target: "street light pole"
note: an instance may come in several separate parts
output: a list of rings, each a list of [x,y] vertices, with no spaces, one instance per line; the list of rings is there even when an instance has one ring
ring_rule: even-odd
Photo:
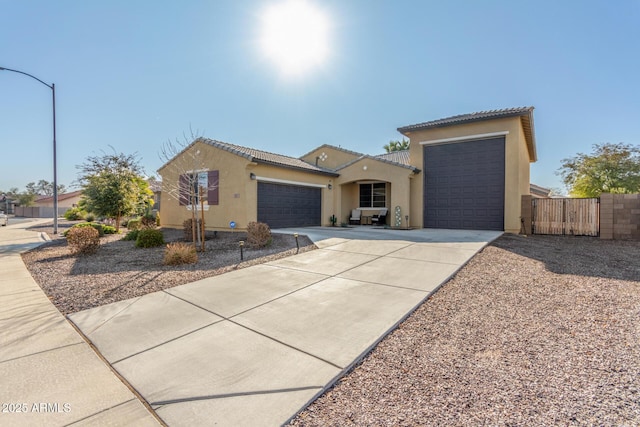
[[[22,71],[1,67],[0,66],[0,71],[9,71],[25,75],[34,79],[46,86],[52,90],[53,116],[53,204],[54,214],[53,212],[54,230],[54,234],[58,234],[58,198],[57,175],[57,165],[56,132],[56,122],[55,83],[50,85],[32,75]]]

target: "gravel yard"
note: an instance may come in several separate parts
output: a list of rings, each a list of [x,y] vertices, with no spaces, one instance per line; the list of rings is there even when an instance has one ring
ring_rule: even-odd
[[[30,228],[50,234],[52,241],[26,253],[22,257],[30,273],[60,311],[64,314],[68,314],[157,291],[237,269],[291,255],[297,251],[294,236],[272,233],[273,241],[268,247],[259,249],[244,246],[244,262],[240,262],[239,240],[246,240],[246,232],[220,232],[206,240],[206,252],[198,253],[199,259],[196,264],[180,266],[162,266],[164,246],[153,248],[136,248],[133,241],[121,241],[124,234],[101,237],[101,246],[96,254],[85,256],[71,255],[65,239],[54,235],[52,224]],[[183,230],[163,230],[165,242],[182,240]],[[299,236],[300,252],[314,249],[315,245],[305,236]],[[59,231],[63,232],[75,223],[60,221]]]
[[[485,249],[383,341],[354,369],[292,421],[294,426],[466,426],[485,425],[508,426],[594,425],[640,426],[640,244],[636,242],[604,241],[595,238],[542,236],[525,237],[505,235]]]

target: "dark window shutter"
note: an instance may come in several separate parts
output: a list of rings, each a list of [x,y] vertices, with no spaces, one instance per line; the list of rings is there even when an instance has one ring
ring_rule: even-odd
[[[185,206],[189,204],[189,177],[185,174],[181,174],[179,177],[179,206]]]
[[[208,171],[208,190],[207,195],[208,205],[219,205],[219,170]]]

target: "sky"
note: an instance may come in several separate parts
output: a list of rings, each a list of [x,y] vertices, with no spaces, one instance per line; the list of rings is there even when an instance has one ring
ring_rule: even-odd
[[[265,54],[263,25],[268,9],[286,0],[190,0],[172,1],[0,0],[0,66],[27,72],[49,84],[56,83],[56,106],[58,182],[72,188],[77,178],[78,167],[90,156],[116,152],[137,155],[149,176],[163,164],[160,154],[164,142],[189,139],[192,134],[253,148],[298,157],[325,143],[368,154],[381,154],[388,141],[402,139],[397,127],[478,111],[533,105],[538,161],[531,165],[531,181],[544,187],[564,189],[557,171],[563,159],[592,149],[593,144],[609,142],[640,144],[640,0],[547,0],[525,1],[501,0],[304,0],[322,12],[328,40],[322,60],[300,74],[288,74]],[[0,190],[23,189],[27,183],[53,179],[52,128],[52,90],[27,76],[0,70]]]

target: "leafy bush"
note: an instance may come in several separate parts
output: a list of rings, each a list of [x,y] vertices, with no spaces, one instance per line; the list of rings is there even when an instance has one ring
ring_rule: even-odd
[[[187,241],[193,241],[192,226],[193,222],[191,218],[184,221],[183,224],[184,240]],[[202,221],[201,219],[197,219],[197,223],[198,227],[202,227]]]
[[[122,240],[129,241],[136,241],[140,230],[130,230],[122,239]]]
[[[166,265],[173,265],[192,264],[197,262],[198,258],[195,246],[182,242],[169,243],[165,250],[163,263]]]
[[[88,222],[93,222],[95,219],[95,215],[90,213],[87,213],[85,216],[85,220]]]
[[[267,224],[259,222],[250,222],[247,226],[247,241],[249,245],[256,247],[264,247],[270,244],[272,240],[270,228]]]
[[[142,248],[146,248],[159,246],[164,244],[163,234],[160,230],[154,229],[143,229],[139,231],[135,245]]]
[[[102,229],[104,234],[116,234],[117,232],[116,228],[112,226],[106,225],[102,225]]]
[[[86,212],[78,207],[75,207],[68,210],[64,213],[64,218],[67,220],[71,221],[82,220],[85,218]]]
[[[132,218],[134,219],[130,219],[127,223],[127,228],[130,230],[137,230],[141,228],[141,220],[138,218]]]
[[[80,254],[82,255],[95,253],[99,246],[100,237],[98,231],[92,227],[73,227],[67,231],[67,241],[72,254]]]
[[[102,224],[96,223],[85,222],[83,223],[79,223],[73,226],[68,230],[63,233],[64,236],[67,237],[69,232],[73,229],[76,228],[86,228],[90,227],[95,229],[99,232],[99,237],[103,237],[105,233],[104,234],[103,226]]]

